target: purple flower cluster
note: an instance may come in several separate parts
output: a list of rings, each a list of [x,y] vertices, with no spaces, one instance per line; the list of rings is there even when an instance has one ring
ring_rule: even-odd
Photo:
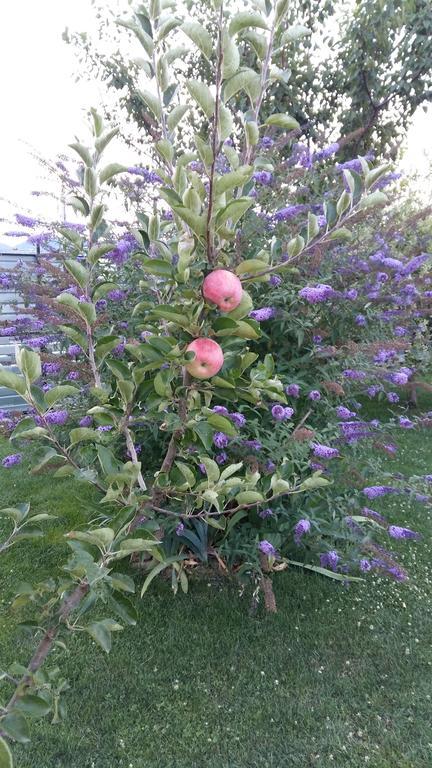
[[[279,404],[277,404],[272,406],[271,411],[272,417],[277,421],[283,421],[291,418],[294,412],[294,409],[290,407],[285,407]]]
[[[312,443],[311,446],[312,447],[314,456],[323,459],[331,459],[336,458],[340,456],[339,450],[330,447],[322,444],[316,443]]]
[[[220,449],[226,448],[228,446],[229,442],[229,438],[225,433],[221,432],[215,432],[213,438],[213,442],[216,447]]]
[[[58,411],[54,411],[46,413],[44,418],[48,424],[52,425],[61,426],[65,425],[69,418],[69,412],[66,410],[60,410]]]
[[[289,396],[296,398],[299,397],[300,391],[300,386],[297,384],[289,384],[285,389],[285,393]]]
[[[270,557],[274,557],[277,556],[277,552],[274,546],[267,540],[262,540],[261,542],[260,540],[258,547],[261,553],[262,553]]]
[[[2,459],[1,464],[4,468],[11,468],[11,467],[21,463],[22,459],[22,454],[18,453],[16,454],[11,454],[7,456]]]
[[[394,525],[389,525],[388,530],[389,536],[395,539],[421,539],[420,534],[408,528],[398,526]]]
[[[336,571],[339,561],[340,561],[340,557],[336,551],[332,550],[325,553],[320,554],[320,566],[324,568],[329,568],[333,571]]]
[[[275,309],[272,307],[263,307],[259,309],[253,310],[249,313],[249,317],[259,322],[262,322],[271,319],[275,316]]]
[[[311,524],[309,520],[305,519],[300,519],[296,524],[294,528],[294,540],[297,545],[300,544],[301,538],[306,534],[310,532],[311,528]]]
[[[336,293],[332,287],[326,284],[318,284],[315,286],[307,286],[301,289],[298,294],[301,298],[305,299],[308,303],[313,304],[326,301],[335,297]]]

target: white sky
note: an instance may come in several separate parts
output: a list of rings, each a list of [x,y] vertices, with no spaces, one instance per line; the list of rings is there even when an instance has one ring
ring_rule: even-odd
[[[75,81],[77,63],[73,48],[64,43],[61,36],[66,25],[72,30],[83,31],[92,27],[94,16],[91,0],[26,0],[16,1],[0,0],[0,74],[2,111],[0,133],[0,217],[31,209],[37,213],[42,213],[39,207],[48,205],[43,198],[30,197],[31,190],[44,188],[39,165],[29,155],[29,144],[41,154],[51,158],[64,151],[77,133],[81,138],[86,136],[86,111],[91,106],[98,106],[103,102],[104,89],[95,82]],[[432,158],[431,141],[431,110],[427,116],[419,109],[409,133],[407,151],[402,165],[404,171],[418,171],[423,177]],[[1,233],[12,228],[0,222],[0,240],[6,240]],[[6,205],[1,198],[13,201],[13,206]],[[117,0],[106,0],[106,4],[113,6]]]

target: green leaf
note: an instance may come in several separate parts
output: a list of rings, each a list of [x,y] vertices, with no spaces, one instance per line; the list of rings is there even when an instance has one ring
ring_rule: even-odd
[[[164,561],[155,566],[150,572],[144,582],[143,586],[141,590],[141,597],[145,594],[154,578],[160,573],[173,563],[178,562],[181,558],[178,556],[168,558]]]
[[[239,51],[231,36],[225,28],[223,35],[223,79],[228,79],[236,73],[240,64],[240,56]]]
[[[97,194],[98,189],[96,172],[91,167],[86,167],[84,174],[84,188],[88,195],[92,198]],[[68,230],[62,229],[62,234],[73,242],[79,247],[79,243],[81,242],[81,236],[77,233],[70,229],[68,235]]]
[[[48,448],[41,459],[39,460],[37,464],[32,467],[31,474],[35,474],[48,462],[55,457],[61,458],[64,460],[56,451],[54,448]]]
[[[112,572],[110,576],[110,582],[112,586],[115,590],[121,590],[122,592],[135,593],[135,585],[133,579],[129,575],[116,572]]]
[[[67,204],[72,206],[76,210],[86,216],[90,214],[90,209],[88,204],[84,197],[82,197],[77,195],[73,195],[66,200]]]
[[[157,96],[149,91],[145,90],[136,90],[139,97],[150,110],[157,119],[161,120],[161,107]]]
[[[312,34],[312,30],[302,25],[294,25],[289,27],[283,34],[281,38],[281,46],[283,46],[289,42],[295,41]]]
[[[115,23],[130,30],[134,33],[146,52],[149,57],[151,58],[153,54],[154,48],[153,40],[150,36],[144,29],[133,21],[120,19]]]
[[[13,768],[13,759],[12,754],[8,745],[6,741],[0,736],[0,768]],[[3,722],[3,720],[0,720],[0,726]]]
[[[320,228],[318,222],[318,217],[310,212],[308,213],[307,236],[307,241],[308,243],[318,235]]]
[[[107,243],[105,244],[93,245],[88,254],[88,260],[90,264],[94,264],[102,257],[114,249],[115,247],[114,243]]]
[[[29,727],[26,719],[22,713],[15,710],[7,715],[0,721],[2,731],[19,743],[28,743],[30,740],[30,736]]]
[[[127,624],[131,626],[136,626],[138,615],[135,607],[131,600],[122,594],[116,594],[115,596],[111,596],[110,601],[114,609],[122,620]]]
[[[181,461],[175,460],[175,464],[178,468],[183,476],[189,488],[192,488],[196,482],[196,478],[194,473],[187,464]]]
[[[105,622],[101,621],[99,622],[94,622],[89,625],[85,628],[86,630],[94,640],[106,653],[110,652],[112,644],[111,632],[109,628],[107,627]]]
[[[79,261],[70,259],[66,259],[64,263],[69,273],[73,276],[80,287],[81,287],[84,291],[89,280],[89,274],[87,270]]]
[[[77,142],[75,143],[69,144],[69,147],[73,149],[80,157],[83,161],[87,167],[92,167],[93,161],[90,152],[87,147]]]
[[[220,477],[220,481],[224,481],[228,479],[230,477],[238,472],[243,466],[243,462],[239,462],[239,463],[232,464],[222,470]]]
[[[119,127],[115,127],[106,131],[96,139],[95,144],[97,150],[100,155],[112,140],[119,132]]]
[[[88,349],[87,348],[87,340],[86,336],[72,325],[59,325],[58,328],[69,338],[77,344],[84,350]]]
[[[360,577],[355,577],[344,574],[338,573],[321,567],[295,561],[291,560],[287,560],[287,563],[315,572],[319,574],[335,580],[346,582],[351,581],[364,581],[364,579]]]
[[[220,141],[224,141],[233,133],[234,129],[234,122],[232,114],[230,110],[225,106],[221,103],[219,110],[219,121],[220,137]]]
[[[213,49],[213,42],[211,37],[207,30],[198,22],[194,21],[188,21],[190,22],[185,22],[181,25],[181,29],[195,44],[207,59],[210,61]]]
[[[244,90],[247,94],[252,104],[253,105],[259,96],[261,88],[261,80],[259,75],[254,70],[247,68],[241,68],[235,75],[225,82],[223,89],[224,100],[227,101],[233,97],[237,93],[241,90]]]
[[[312,476],[303,481],[300,486],[300,490],[314,490],[318,488],[324,487],[329,485],[330,481],[325,478],[321,476],[321,471],[313,472]]]
[[[206,215],[197,215],[189,209],[183,206],[173,206],[172,208],[173,212],[177,215],[184,221],[185,221],[192,230],[198,237],[202,237],[206,233],[207,219]]]
[[[217,430],[223,432],[229,436],[234,437],[237,435],[237,431],[234,425],[229,419],[224,416],[215,413],[208,416],[208,423],[212,426]]]
[[[198,104],[209,119],[214,115],[215,103],[214,98],[208,86],[204,82],[196,80],[186,80],[186,86],[191,96]]]
[[[326,239],[331,240],[338,240],[347,241],[351,240],[353,236],[352,232],[345,227],[337,229],[326,235]]]
[[[71,445],[84,441],[100,442],[100,433],[94,429],[82,427],[80,428],[75,428],[70,431],[70,435]]]
[[[213,444],[213,436],[215,431],[208,422],[204,421],[200,421],[193,424],[193,430],[200,440],[207,451],[212,450]]]
[[[23,373],[30,384],[39,379],[42,373],[40,356],[34,351],[24,347],[19,349],[16,357],[18,366]]]
[[[217,229],[224,225],[227,221],[231,220],[232,226],[235,226],[239,220],[246,212],[253,203],[252,199],[248,197],[241,197],[234,200],[230,201],[226,207],[219,211],[216,217],[216,221]]]
[[[2,365],[0,363],[0,386],[4,386],[17,392],[18,394],[23,395],[27,392],[27,386],[24,378],[10,371]]]
[[[242,491],[236,495],[236,499],[239,505],[246,505],[258,503],[265,501],[265,499],[262,493],[255,491],[250,490],[248,491]]]
[[[190,108],[190,106],[186,104],[179,104],[171,110],[167,118],[167,126],[169,131],[172,132],[176,127]]]
[[[229,26],[229,33],[232,37],[244,29],[250,27],[257,28],[268,29],[266,21],[257,13],[250,11],[244,11],[235,15],[232,19]]]
[[[215,191],[217,195],[221,194],[236,187],[243,186],[252,177],[253,167],[249,165],[239,167],[237,170],[225,174],[216,178],[215,185]]]
[[[359,205],[359,209],[362,210],[370,208],[384,205],[388,203],[388,196],[383,192],[379,190],[371,193],[362,199]]]
[[[50,407],[55,404],[58,400],[75,395],[80,391],[78,388],[71,385],[61,385],[53,387],[50,391],[49,389],[45,394],[45,399],[47,403]]]
[[[211,147],[209,143],[201,138],[199,134],[195,134],[194,137],[195,144],[200,158],[204,164],[207,169],[209,169],[213,161],[213,152]]]
[[[26,518],[30,509],[30,503],[23,503],[25,504],[20,504],[15,507],[9,507],[0,509],[0,513],[9,517],[19,524]]]
[[[42,697],[32,694],[27,694],[19,698],[15,706],[21,711],[26,714],[33,717],[42,717],[48,714],[52,708]]]
[[[135,552],[150,551],[156,547],[160,546],[160,542],[153,539],[133,538],[125,539],[120,543],[119,551],[120,550],[123,556],[127,555]]]
[[[289,7],[289,0],[279,0],[276,4],[275,13],[275,19],[274,24],[276,29],[277,29],[286,15]]]
[[[253,275],[266,269],[270,266],[265,262],[258,259],[247,259],[238,265],[235,270],[237,275]]]
[[[336,210],[339,217],[341,217],[344,212],[351,206],[352,198],[350,194],[345,190],[344,190],[341,195],[336,205]]]
[[[181,25],[181,20],[174,17],[171,17],[162,23],[161,23],[158,29],[158,41],[162,41],[173,29]]]
[[[121,164],[117,163],[111,163],[99,172],[99,179],[101,184],[109,180],[114,176],[120,173],[127,171],[127,167]]]
[[[265,122],[266,125],[279,127],[289,131],[300,128],[298,121],[294,118],[286,114],[281,113],[277,113],[268,117]]]

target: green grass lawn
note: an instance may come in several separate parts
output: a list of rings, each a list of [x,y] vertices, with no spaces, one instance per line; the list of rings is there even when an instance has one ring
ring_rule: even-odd
[[[67,652],[56,651],[52,658],[60,664],[72,686],[66,697],[68,718],[58,726],[39,721],[32,726],[33,743],[14,749],[18,768],[305,768],[312,766],[319,768],[430,768],[432,764],[431,699],[432,692],[431,607],[432,588],[430,558],[431,513],[425,506],[397,497],[372,506],[391,515],[392,521],[422,531],[422,542],[402,542],[399,548],[412,579],[403,585],[374,577],[347,589],[327,579],[294,571],[281,574],[274,580],[279,609],[277,616],[249,615],[249,597],[239,597],[235,585],[193,580],[189,595],[172,596],[168,584],[159,581],[138,605],[139,625],[116,636],[109,658],[86,637],[78,633],[69,639]],[[50,545],[24,543],[2,558],[0,574],[2,602],[0,606],[0,667],[17,658],[25,662],[31,649],[12,623],[7,601],[19,579],[40,580],[59,559],[61,541],[54,525],[49,533]],[[88,516],[89,503],[97,514],[97,497],[69,480],[52,483],[45,477],[31,478],[25,468],[1,472],[1,505],[33,499],[33,508],[57,513],[73,528]],[[432,431],[418,430],[401,434],[399,455],[390,467],[408,474],[432,472]],[[7,444],[1,444],[0,457],[8,452]]]

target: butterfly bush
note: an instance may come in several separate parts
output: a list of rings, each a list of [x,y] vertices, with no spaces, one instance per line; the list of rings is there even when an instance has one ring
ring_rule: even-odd
[[[361,416],[364,399],[414,391],[427,364],[426,253],[410,253],[388,219],[385,234],[377,236],[373,229],[390,199],[384,190],[396,181],[388,163],[372,166],[370,156],[331,165],[344,145],[342,140],[311,151],[298,140],[303,130],[294,117],[281,112],[259,117],[271,81],[284,74],[271,69],[272,51],[283,45],[288,3],[280,0],[262,16],[262,8],[238,13],[214,2],[211,34],[198,23],[172,17],[156,3],[120,27],[137,37],[149,64],[149,82],[137,92],[148,120],[151,164],[138,158],[134,167],[104,162],[104,152],[118,134],[92,109],[92,141],[70,145],[78,160],[63,158],[54,165],[67,196],[65,202],[78,220],[48,222],[19,213],[15,222],[44,249],[34,270],[23,264],[2,279],[26,299],[13,324],[2,323],[1,334],[18,340],[17,373],[1,367],[0,383],[18,392],[27,407],[23,414],[2,414],[0,422],[23,454],[30,440],[40,446],[32,471],[60,484],[67,475],[92,485],[102,505],[97,519],[91,506],[86,527],[64,533],[73,553],[61,575],[53,575],[44,641],[51,644],[80,605],[92,605],[103,596],[114,616],[90,622],[81,607],[76,623],[108,652],[113,632],[135,622],[135,607],[127,595],[136,585],[126,565],[131,554],[139,563],[142,596],[159,573],[168,569],[174,591],[188,591],[190,563],[214,561],[222,568],[259,581],[267,609],[276,610],[270,575],[285,566],[305,567],[345,583],[371,572],[403,580],[407,577],[386,541],[418,538],[410,529],[393,526],[363,504],[384,495],[401,492],[399,485],[349,481],[359,443],[380,444],[384,452],[391,453],[393,432],[418,426],[405,416],[385,431],[379,421]],[[211,81],[181,79],[172,86],[172,63],[183,51],[175,44],[186,37],[207,63]],[[241,288],[236,306],[225,311],[203,294],[203,281],[217,269],[234,278]],[[198,376],[192,342],[202,339],[215,343],[224,364],[211,376]],[[244,66],[241,42],[244,29],[263,29],[266,51],[256,71]],[[13,528],[8,546],[16,545],[18,529],[37,518],[17,499],[17,507],[5,510]],[[18,696],[38,682],[28,675],[3,712],[13,712]],[[124,199],[125,220],[110,220],[110,201]],[[21,452],[5,457],[1,471],[18,472]],[[316,173],[323,187],[320,200],[311,190]],[[368,225],[372,231],[359,244],[352,232],[363,232]]]

